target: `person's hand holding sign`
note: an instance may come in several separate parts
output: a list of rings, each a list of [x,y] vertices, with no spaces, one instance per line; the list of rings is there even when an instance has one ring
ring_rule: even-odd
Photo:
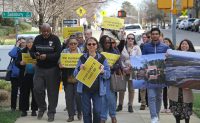
[[[85,66],[86,65],[82,64],[81,63],[80,70],[85,70]]]
[[[101,64],[100,68],[102,75],[104,72],[104,66],[102,65]]]
[[[20,64],[21,65],[23,66],[27,64],[23,61],[21,61]]]

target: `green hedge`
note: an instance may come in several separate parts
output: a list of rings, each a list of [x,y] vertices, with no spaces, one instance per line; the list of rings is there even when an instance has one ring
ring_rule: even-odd
[[[8,82],[4,80],[0,79],[0,89],[4,89],[8,91],[11,91],[11,84]]]
[[[31,30],[32,26],[31,24],[24,22],[20,22],[19,26],[19,30],[22,31],[26,31]]]

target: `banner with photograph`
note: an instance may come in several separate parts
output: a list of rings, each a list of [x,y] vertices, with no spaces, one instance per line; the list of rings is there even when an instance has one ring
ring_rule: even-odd
[[[80,70],[77,76],[76,75],[76,79],[83,83],[84,84],[88,87],[90,88],[100,73],[101,72],[100,67],[102,64],[97,61],[97,60],[90,56],[84,64],[85,65],[85,69],[84,70]]]
[[[164,64],[165,54],[149,54],[151,55],[133,56],[135,57],[131,56],[130,58],[132,67],[132,78],[133,88],[137,89],[142,88],[153,88],[164,87],[166,86],[165,81],[165,77],[164,70],[165,66]]]
[[[189,52],[172,50],[168,50],[167,52],[168,56],[167,54],[166,64],[165,73],[167,85],[172,85],[183,88],[198,89],[199,91],[200,87],[200,54],[196,52]]]

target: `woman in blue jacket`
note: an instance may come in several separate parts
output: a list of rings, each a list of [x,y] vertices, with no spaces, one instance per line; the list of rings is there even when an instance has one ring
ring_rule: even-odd
[[[77,87],[77,92],[81,94],[81,98],[82,106],[83,117],[84,123],[100,123],[100,117],[102,101],[103,96],[105,96],[106,92],[106,79],[110,78],[110,68],[107,61],[104,56],[99,53],[98,48],[99,50],[99,45],[97,39],[93,37],[91,37],[86,41],[85,50],[86,53],[85,53],[81,56],[79,60],[76,68],[74,72],[74,76],[76,76],[80,70],[85,69],[85,65],[84,64],[85,62],[88,58],[90,56],[97,60],[98,61],[103,65],[98,68],[102,71],[101,72],[97,77],[93,84],[90,88],[84,85],[79,81]],[[92,115],[91,110],[92,108],[93,107],[93,121],[92,119]],[[91,107],[91,99],[93,105]]]
[[[8,54],[11,58],[12,60],[11,78],[11,110],[14,111],[16,110],[17,99],[18,91],[21,85],[21,82],[19,76],[19,71],[20,71],[18,67],[16,66],[16,62],[19,52],[21,52],[21,51],[25,46],[26,48],[26,42],[24,38],[20,38],[22,39],[18,39],[18,41],[17,41],[15,46],[14,47]]]

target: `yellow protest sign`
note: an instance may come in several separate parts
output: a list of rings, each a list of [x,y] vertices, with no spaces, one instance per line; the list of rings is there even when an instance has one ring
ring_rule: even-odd
[[[23,61],[27,64],[36,64],[36,59],[33,59],[30,55],[29,53],[22,53],[22,61]]]
[[[106,58],[108,61],[109,66],[113,66],[120,57],[120,55],[109,53],[105,52],[101,52],[101,54],[103,54]]]
[[[72,53],[74,54],[66,53],[61,53],[61,64],[66,68],[75,68],[81,55],[83,54],[80,53]]]
[[[117,18],[113,17],[108,17],[104,16],[103,18],[102,27],[106,29],[119,30],[124,27],[124,19]]]
[[[86,14],[87,11],[82,7],[79,7],[76,11],[77,14],[81,17],[85,14]]]
[[[103,10],[103,11],[100,12],[101,16],[106,16],[107,14],[107,12]]]
[[[64,39],[69,37],[71,35],[76,33],[77,32],[83,32],[84,30],[85,29],[81,26],[82,27],[64,27],[63,30],[63,37]]]
[[[84,70],[80,70],[77,76],[76,75],[76,79],[83,83],[84,84],[88,87],[90,88],[100,73],[100,71],[101,63],[100,63],[92,57],[90,56],[84,64],[85,65],[85,69]]]

